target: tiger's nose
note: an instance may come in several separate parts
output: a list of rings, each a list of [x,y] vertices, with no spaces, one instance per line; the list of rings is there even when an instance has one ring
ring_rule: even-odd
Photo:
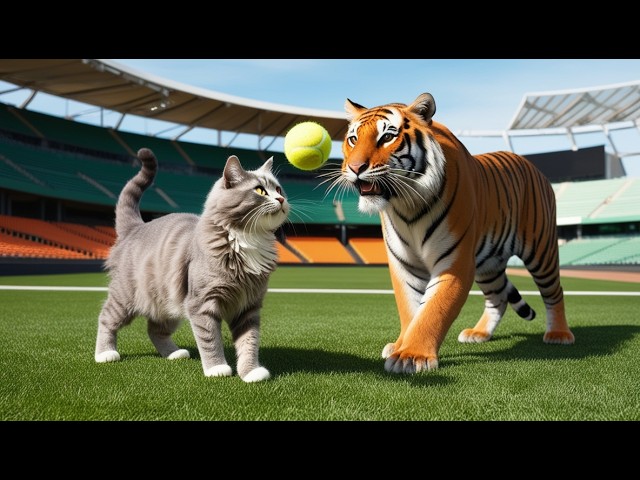
[[[367,167],[367,163],[362,162],[359,162],[355,163],[349,163],[348,166],[350,170],[351,170],[357,175],[365,171]]]

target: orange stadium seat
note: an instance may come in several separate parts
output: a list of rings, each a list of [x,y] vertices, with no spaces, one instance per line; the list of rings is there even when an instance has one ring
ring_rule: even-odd
[[[348,242],[366,264],[388,264],[388,259],[383,238],[352,238]]]
[[[9,257],[46,258],[71,259],[87,259],[91,257],[79,252],[36,242],[4,233],[0,233],[0,256]]]
[[[302,263],[302,260],[295,255],[280,242],[276,242],[277,246],[278,254],[278,263]]]
[[[289,237],[286,241],[312,263],[356,264],[355,260],[340,242],[338,239],[330,237]]]
[[[104,244],[108,246],[112,246],[115,240],[114,236],[90,226],[66,222],[54,222],[54,224],[64,230],[74,233],[91,240]]]
[[[14,232],[38,238],[46,241],[55,246],[76,251],[85,254],[87,258],[94,258],[103,259],[107,257],[109,252],[110,246],[80,236],[76,234],[65,231],[56,225],[46,221],[35,219],[0,215],[0,226],[7,232]]]

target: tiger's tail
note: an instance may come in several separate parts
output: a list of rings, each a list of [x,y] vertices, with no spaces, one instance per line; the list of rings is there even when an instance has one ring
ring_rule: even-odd
[[[537,314],[530,306],[522,297],[516,287],[509,281],[507,287],[507,301],[519,316],[526,320],[533,320]]]
[[[137,158],[141,162],[142,166],[141,170],[132,178],[127,183],[122,190],[117,201],[115,212],[115,228],[116,232],[119,237],[126,235],[133,227],[144,223],[140,211],[140,200],[145,190],[152,185],[156,175],[158,167],[157,159],[151,150],[146,148],[141,148],[137,154]]]

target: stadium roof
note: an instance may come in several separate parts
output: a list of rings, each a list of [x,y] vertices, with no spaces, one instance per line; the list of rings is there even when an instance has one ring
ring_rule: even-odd
[[[283,137],[291,126],[301,121],[310,120],[320,122],[335,140],[343,140],[347,126],[346,114],[342,112],[295,107],[247,99],[184,84],[139,71],[108,60],[82,59],[0,59],[0,79],[19,86],[33,90],[33,94],[41,92],[108,109],[125,115],[130,114],[185,125],[184,129],[176,138],[197,127],[263,136]]]
[[[622,122],[640,120],[640,81],[635,82],[585,89],[578,89],[550,92],[530,93],[525,95],[509,127],[509,130],[563,128],[572,129],[579,126],[596,125],[604,125]]]
[[[283,137],[292,125],[304,120],[314,120],[325,126],[334,140],[342,141],[346,133],[347,121],[345,112],[303,108],[248,99],[188,85],[142,72],[109,60],[85,59],[0,59],[0,79],[33,91],[20,108],[24,108],[39,91],[117,112],[123,115],[114,128],[118,129],[126,114],[162,120],[185,127],[172,138],[177,139],[196,127],[255,135],[262,139],[266,136]],[[604,133],[617,156],[639,155],[637,151],[622,153],[617,150],[609,133],[613,130],[635,128],[640,129],[640,81],[582,89],[525,94],[509,126],[504,130],[461,130],[453,132],[462,137],[502,137],[512,151],[511,138],[519,136],[568,135],[574,150],[578,150],[573,134],[599,131]]]

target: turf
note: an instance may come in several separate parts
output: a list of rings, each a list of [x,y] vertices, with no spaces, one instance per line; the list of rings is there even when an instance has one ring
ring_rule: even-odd
[[[640,420],[640,321],[638,316],[639,296],[566,296],[569,321],[577,340],[573,347],[543,344],[544,312],[539,296],[525,296],[540,315],[529,323],[508,312],[491,342],[483,344],[459,344],[456,339],[459,330],[475,325],[484,305],[481,296],[471,295],[440,349],[440,370],[408,376],[385,373],[380,355],[383,346],[397,337],[399,326],[393,294],[268,293],[263,307],[260,360],[272,372],[272,380],[247,385],[237,377],[207,378],[203,375],[194,338],[186,321],[175,334],[176,343],[192,352],[192,359],[169,361],[159,358],[147,336],[145,322],[138,319],[120,333],[118,346],[123,361],[97,365],[93,359],[97,319],[106,292],[40,291],[0,291],[0,420],[371,420]],[[350,288],[391,289],[386,267],[282,267],[273,274],[270,288]],[[18,277],[0,277],[0,285],[107,286],[107,278],[101,273]],[[563,282],[566,291],[640,291],[639,284],[566,278]],[[511,278],[522,291],[535,289],[529,277]],[[235,368],[234,350],[225,327],[226,355]]]

